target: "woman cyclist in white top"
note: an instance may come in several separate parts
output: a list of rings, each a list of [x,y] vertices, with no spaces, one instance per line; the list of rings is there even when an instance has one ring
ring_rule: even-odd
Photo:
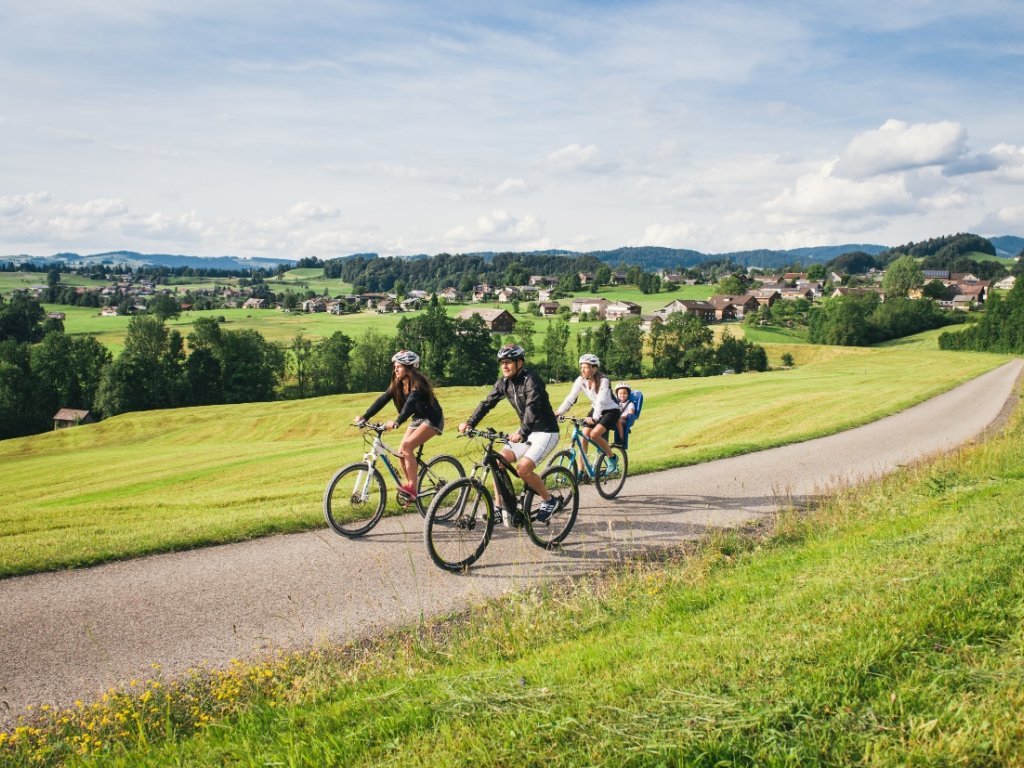
[[[574,405],[581,391],[591,400],[592,407],[586,421],[589,426],[583,428],[583,434],[610,458],[612,458],[611,450],[605,435],[616,426],[621,413],[620,405],[613,395],[609,379],[600,372],[600,359],[592,354],[584,354],[579,359],[580,375],[574,382],[569,394],[555,412],[556,416],[562,416]]]

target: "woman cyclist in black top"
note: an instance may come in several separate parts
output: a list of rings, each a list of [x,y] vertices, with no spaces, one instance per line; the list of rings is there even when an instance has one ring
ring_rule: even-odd
[[[425,375],[418,370],[420,358],[416,353],[402,349],[392,357],[393,375],[388,389],[359,417],[355,418],[355,424],[360,426],[379,411],[391,399],[400,413],[395,419],[386,423],[387,429],[395,429],[407,419],[413,417],[400,444],[403,470],[407,484],[398,486],[400,491],[411,498],[415,498],[417,470],[415,450],[431,438],[442,433],[444,426],[443,412],[431,384]]]

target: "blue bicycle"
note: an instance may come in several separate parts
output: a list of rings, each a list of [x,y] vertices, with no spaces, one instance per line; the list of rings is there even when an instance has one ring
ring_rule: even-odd
[[[624,485],[628,472],[628,454],[622,446],[610,445],[612,453],[611,459],[599,450],[596,460],[592,463],[587,451],[590,441],[582,431],[586,419],[567,416],[561,416],[558,421],[569,421],[574,425],[570,439],[570,447],[553,454],[547,462],[547,466],[562,466],[571,471],[578,483],[592,482],[600,496],[606,499],[611,499],[618,495]]]

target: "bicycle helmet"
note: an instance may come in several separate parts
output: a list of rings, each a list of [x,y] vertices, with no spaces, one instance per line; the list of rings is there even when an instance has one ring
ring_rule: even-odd
[[[620,389],[625,389],[629,395],[633,391],[626,381],[621,381],[616,384],[613,391],[617,394]]]
[[[514,344],[507,344],[500,349],[497,354],[497,358],[499,361],[506,360],[525,360],[525,351],[521,346]]]
[[[599,358],[595,355],[587,353],[580,356],[578,363],[582,364],[586,363],[598,368],[600,368],[600,362]]]
[[[419,367],[420,362],[420,356],[413,352],[408,350],[400,350],[391,359],[393,363],[397,363],[407,366]]]

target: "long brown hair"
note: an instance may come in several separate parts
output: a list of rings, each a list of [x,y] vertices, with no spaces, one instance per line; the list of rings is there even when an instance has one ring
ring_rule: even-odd
[[[603,374],[600,368],[597,368],[594,374],[590,378],[584,380],[584,385],[596,392],[600,390],[602,379],[608,379],[608,377]],[[610,379],[609,381],[609,387],[610,385]]]
[[[405,366],[408,376],[408,391],[393,370],[392,379],[388,389],[392,396],[394,404],[399,411],[403,408],[409,394],[413,390],[419,390],[422,397],[426,398],[428,402],[436,404],[436,398],[433,387],[425,375],[415,368],[410,366]]]

